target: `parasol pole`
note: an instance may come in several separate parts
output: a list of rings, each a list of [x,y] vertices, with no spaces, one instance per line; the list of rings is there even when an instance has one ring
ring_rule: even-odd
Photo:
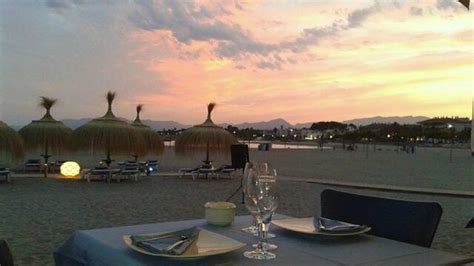
[[[105,160],[107,167],[110,167],[111,161],[111,155],[110,138],[110,134],[107,138],[106,147],[106,162]]]
[[[208,139],[206,146],[206,160],[205,162],[206,164],[210,164],[209,157],[209,141]]]
[[[46,138],[45,143],[44,150],[44,154],[42,156],[44,159],[43,173],[45,178],[49,177],[48,176],[48,160],[50,156],[48,153],[48,138]]]

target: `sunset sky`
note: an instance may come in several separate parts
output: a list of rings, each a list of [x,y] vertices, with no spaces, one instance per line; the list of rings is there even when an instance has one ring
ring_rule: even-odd
[[[114,110],[117,116],[134,119],[134,106],[140,103],[145,104],[143,119],[173,120],[188,124],[203,123],[208,102],[214,101],[218,104],[214,117],[215,122],[251,122],[281,118],[293,123],[327,120],[340,120],[381,115],[471,116],[474,81],[474,15],[455,0],[411,1],[352,1],[301,1],[295,0],[281,1],[111,1],[74,0],[16,1],[0,2],[0,61],[0,119],[12,125],[20,125],[41,117],[42,112],[37,105],[40,96],[58,97],[59,101],[52,114],[58,119],[102,116],[106,112],[105,95],[108,90],[116,91],[118,95]]]

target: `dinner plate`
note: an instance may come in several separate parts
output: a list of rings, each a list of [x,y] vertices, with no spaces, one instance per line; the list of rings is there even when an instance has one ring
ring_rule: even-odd
[[[126,245],[130,248],[136,251],[146,255],[186,260],[191,259],[197,259],[204,258],[210,256],[228,253],[243,248],[245,244],[231,238],[215,233],[208,231],[209,230],[200,229],[199,235],[192,245],[191,244],[183,254],[179,255],[164,254],[160,254],[152,253],[146,250],[136,246],[132,244],[131,235],[124,235],[123,239]]]
[[[340,236],[350,236],[362,234],[367,232],[371,230],[371,228],[365,226],[360,228],[360,230],[353,230],[349,231],[337,232],[324,231],[316,229],[313,224],[313,217],[309,217],[307,218],[292,218],[277,220],[273,220],[272,223],[277,226],[284,229],[295,232],[314,235]]]

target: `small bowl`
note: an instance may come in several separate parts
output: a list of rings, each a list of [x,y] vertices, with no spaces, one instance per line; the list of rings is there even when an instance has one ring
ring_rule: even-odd
[[[219,226],[227,226],[233,223],[236,211],[236,205],[230,202],[207,202],[205,205],[205,217],[208,224]]]

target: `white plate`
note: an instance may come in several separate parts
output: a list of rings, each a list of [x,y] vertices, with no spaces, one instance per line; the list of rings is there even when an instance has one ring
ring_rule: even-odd
[[[126,245],[130,248],[136,251],[146,255],[170,258],[177,259],[198,259],[210,256],[222,254],[234,251],[243,248],[245,244],[231,238],[215,233],[202,229],[201,228],[197,240],[190,246],[187,249],[184,253],[180,255],[162,254],[157,254],[149,252],[143,249],[132,244],[131,235],[124,235],[123,239]]]
[[[277,220],[273,220],[272,223],[277,226],[284,229],[300,233],[315,235],[339,236],[350,236],[362,234],[367,232],[372,229],[369,227],[363,227],[359,230],[357,230],[346,232],[338,232],[320,231],[314,227],[313,222],[313,216],[308,218],[292,218]]]

